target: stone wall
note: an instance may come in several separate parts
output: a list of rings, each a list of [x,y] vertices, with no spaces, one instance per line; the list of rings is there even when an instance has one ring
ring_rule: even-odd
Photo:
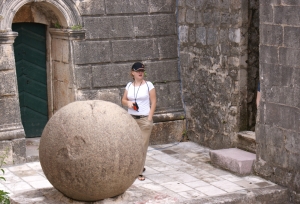
[[[12,164],[17,164],[21,163],[25,161],[25,140],[24,138],[25,134],[20,118],[20,112],[17,86],[15,65],[15,61],[12,43],[17,35],[17,33],[8,33],[0,35],[0,156],[7,154],[7,158],[6,163],[11,165]]]
[[[258,174],[279,184],[287,187],[291,190],[293,197],[293,203],[300,203],[300,153],[300,54],[300,29],[299,27],[300,1],[280,0],[282,1],[266,0],[260,2],[260,70],[261,74],[260,78],[262,95],[261,102],[259,109],[259,116],[256,130],[257,150],[257,161],[255,165],[255,170]]]
[[[192,0],[179,0],[178,11],[179,36],[180,44],[180,60],[181,74],[183,85],[183,92],[187,115],[188,123],[188,135],[191,140],[212,148],[224,148],[234,146],[236,142],[237,132],[248,128],[247,99],[247,65],[248,53],[247,49],[248,37],[248,1],[242,0],[236,0],[232,1],[228,0],[204,0],[200,1]]]
[[[141,61],[145,64],[147,72],[147,80],[153,82],[155,86],[157,94],[157,107],[154,119],[156,123],[151,139],[151,144],[175,141],[180,139],[183,131],[183,121],[184,115],[181,97],[178,67],[177,36],[175,11],[176,9],[176,0],[132,0],[128,1],[118,0],[103,1],[95,0],[74,1],[78,8],[83,18],[83,27],[86,31],[86,40],[73,43],[74,49],[75,68],[74,72],[75,78],[75,83],[77,88],[76,95],[76,100],[100,99],[113,102],[117,104],[121,105],[121,98],[127,83],[132,80],[129,74],[132,64],[137,61]],[[178,127],[178,114],[181,115],[180,124]],[[179,130],[175,134],[172,129]]]

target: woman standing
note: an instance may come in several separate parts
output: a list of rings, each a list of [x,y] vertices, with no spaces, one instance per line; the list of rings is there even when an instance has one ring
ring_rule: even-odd
[[[128,107],[128,113],[132,115],[132,116],[136,121],[140,128],[142,132],[143,142],[143,148],[144,152],[143,153],[146,160],[146,155],[149,142],[150,135],[153,127],[153,116],[156,106],[156,94],[155,89],[152,83],[144,80],[144,76],[145,68],[143,64],[139,62],[133,64],[131,71],[131,75],[133,79],[133,82],[129,82],[126,87],[124,94],[122,98],[122,104]],[[146,168],[142,168],[138,177],[139,180],[143,181],[145,178],[142,174],[145,169]],[[145,159],[144,162],[145,165]]]

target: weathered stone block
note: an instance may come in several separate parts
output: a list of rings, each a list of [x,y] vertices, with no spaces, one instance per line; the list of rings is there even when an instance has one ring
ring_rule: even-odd
[[[277,64],[278,62],[278,48],[274,46],[269,46],[261,45],[260,48],[260,62],[262,63]]]
[[[149,0],[149,9],[150,13],[161,12],[170,12],[174,13],[176,9],[176,1],[164,0]]]
[[[230,7],[233,11],[238,10],[242,8],[242,0],[232,0],[230,3]]]
[[[212,24],[213,20],[213,15],[212,17],[211,12],[207,12],[209,11],[205,12],[201,15],[203,15],[203,20],[202,18],[204,26],[210,26]]]
[[[157,106],[156,110],[158,111],[162,110],[171,109],[178,110],[178,109],[182,110],[182,104],[180,91],[180,83],[178,82],[168,82],[170,83],[162,84],[154,84],[156,91],[157,97]]]
[[[292,131],[285,131],[284,130],[283,135],[290,135],[288,136],[290,137],[286,138],[285,147],[287,151],[291,154],[296,154],[300,152],[300,133],[299,133]]]
[[[283,5],[294,6],[300,6],[300,2],[296,0],[281,0],[281,1]]]
[[[120,0],[112,0],[108,1],[105,1],[106,11],[107,14],[112,14],[137,13],[144,13],[148,12],[148,0],[137,0],[139,1],[132,0],[128,1]]]
[[[215,28],[208,28],[207,31],[207,45],[214,45],[218,43],[218,41],[219,31]]]
[[[193,28],[190,28],[189,31],[189,41],[191,42],[195,42],[196,40],[196,30],[193,26]]]
[[[260,21],[263,23],[272,23],[273,21],[273,8],[270,4],[266,3],[267,4],[262,4],[260,7]]]
[[[222,1],[218,1],[218,6],[220,10],[220,11],[225,12],[229,12],[229,10],[232,4],[237,4],[240,2],[235,2],[228,0],[224,0]],[[213,1],[210,2],[213,3]]]
[[[54,62],[53,71],[54,79],[57,80],[58,80],[66,84],[69,84],[70,80],[70,68],[69,64],[67,64],[60,62]]]
[[[268,135],[272,135],[272,137],[266,137],[266,145],[268,145],[273,148],[274,147],[278,148],[282,147],[282,144],[285,144],[285,140],[284,135],[282,129],[276,128],[278,127],[270,126],[266,126],[265,129],[265,134]]]
[[[143,16],[133,17],[134,27],[134,31],[136,36],[155,36],[168,35],[172,35],[176,34],[176,16],[173,14],[163,14],[159,15]]]
[[[109,88],[111,89],[90,90],[81,90],[77,91],[76,99],[80,101],[91,100],[102,100],[111,102],[116,104],[122,107],[121,100],[122,95],[120,90],[119,89],[115,89]]]
[[[300,45],[300,40],[299,36],[300,28],[298,27],[291,27],[285,26],[284,29],[284,46],[294,48],[299,49]]]
[[[16,78],[16,74],[14,70],[10,71],[0,71],[0,96],[12,96],[17,94],[17,87]]]
[[[229,39],[231,42],[240,43],[241,41],[241,30],[239,29],[229,29]]]
[[[63,39],[59,39],[53,38],[52,41],[53,49],[51,49],[53,58],[54,59],[57,61],[63,62],[65,63],[69,63],[69,43],[68,41]]]
[[[130,76],[130,71],[132,64],[110,64],[108,65],[97,65],[92,67],[92,71],[93,75],[92,77],[93,85],[94,88],[104,87],[117,86],[123,86],[125,87],[128,82],[132,80]]]
[[[112,16],[114,17],[92,17],[84,18],[85,26],[87,33],[86,32],[87,39],[99,39],[124,37],[128,37],[132,38],[134,35],[134,28],[133,24],[132,17],[116,17]]]
[[[203,21],[202,12],[201,12],[197,10],[196,11],[196,18],[195,23],[199,25],[203,25]]]
[[[80,42],[74,41],[74,46],[75,64],[81,64],[98,63],[109,62],[111,57],[111,52],[112,52],[110,43],[105,41],[106,42],[94,42],[88,41],[84,42]]]
[[[92,83],[91,77],[92,79],[92,70],[90,66],[77,66],[74,71],[75,75],[76,85],[77,85],[77,89],[91,88]]]
[[[300,115],[298,110],[297,109],[297,108],[285,106],[281,105],[283,106],[279,106],[280,110],[280,121],[277,125],[288,130],[291,130],[296,131],[297,128],[298,130],[299,124],[299,119]]]
[[[298,7],[294,6],[278,6],[274,7],[274,23],[278,24],[282,24],[298,26],[299,24],[300,15]],[[287,14],[289,15],[286,15]]]
[[[284,65],[296,67],[300,67],[300,50],[296,49],[288,48],[281,47],[280,49],[279,47],[279,64]],[[270,54],[274,54],[273,52]],[[269,53],[268,55],[270,55]]]
[[[158,38],[157,40],[157,44],[159,55],[159,59],[167,59],[176,58],[178,57],[177,48],[177,37],[165,37],[163,38]]]
[[[189,23],[195,23],[196,17],[195,18],[196,15],[195,10],[191,9],[187,9],[186,14],[186,22]]]
[[[26,162],[26,143],[25,138],[20,138],[22,139],[15,139],[11,141],[12,143],[13,159],[13,161],[14,165],[21,164]]]
[[[178,142],[182,139],[182,135],[185,129],[185,120],[174,120],[176,121],[161,122],[155,123],[152,130],[149,143],[152,145],[162,144]]]
[[[13,155],[13,151],[12,142],[8,140],[4,141],[0,141],[0,154],[1,156],[5,156],[6,154],[6,157],[4,161],[5,161],[6,165],[13,165],[14,163],[13,159],[14,159]]]
[[[198,27],[196,30],[196,38],[197,42],[203,44],[201,45],[206,45],[206,28],[204,27]]]
[[[196,5],[196,1],[194,0],[186,0],[185,5],[190,8],[194,8]]]
[[[0,121],[0,127],[6,125],[20,124],[21,122],[21,118],[19,104],[19,99],[16,97],[12,98],[0,98],[0,116],[1,114]]]
[[[76,4],[81,14],[81,15],[85,16],[86,15],[101,15],[105,14],[105,7],[104,0],[90,1],[92,0],[77,0]]]
[[[263,24],[260,26],[261,32],[261,43],[267,45],[272,45],[277,46],[275,45],[281,46],[283,42],[283,30],[282,26],[277,25],[273,25]]]
[[[179,40],[181,43],[185,43],[188,42],[188,35],[189,27],[187,26],[179,26]]]
[[[114,62],[123,61],[144,60],[156,58],[159,56],[158,51],[156,40],[150,39],[141,39],[137,40],[125,40],[113,41],[112,44],[113,56],[113,60]]]
[[[147,75],[146,80],[155,83],[157,82],[164,83],[172,81],[177,81],[179,80],[178,67],[178,61],[176,60],[170,60],[166,61],[146,62],[145,64]]]
[[[281,119],[280,110],[280,106],[276,104],[268,103],[267,102],[265,109],[265,114],[264,116],[266,125],[270,125],[270,126],[274,125],[278,125],[279,124]]]
[[[0,46],[0,70],[4,70],[15,69],[15,61],[13,49],[12,45],[7,44],[3,44],[1,45]]]
[[[184,23],[185,22],[186,10],[187,9],[179,8],[178,11],[178,23]]]
[[[210,151],[211,163],[220,167],[228,170],[232,172],[236,173],[240,175],[247,175],[251,173],[252,171],[252,166],[256,159],[256,155],[236,148],[229,148],[231,149],[212,150]]]

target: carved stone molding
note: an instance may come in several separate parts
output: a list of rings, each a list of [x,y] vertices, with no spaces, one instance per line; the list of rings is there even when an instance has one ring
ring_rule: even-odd
[[[16,32],[8,32],[4,33],[0,33],[0,44],[13,44],[15,39],[18,35],[18,33]]]
[[[23,6],[28,3],[39,3],[43,4],[48,7],[52,8],[53,11],[56,11],[56,13],[61,20],[63,25],[63,26],[70,27],[76,25],[82,25],[82,19],[78,10],[76,6],[72,1],[62,0],[17,0],[19,1],[13,0],[7,0],[6,3],[2,4],[0,7],[0,31],[3,32],[7,32],[11,31],[11,27],[13,20],[14,17],[18,10]]]

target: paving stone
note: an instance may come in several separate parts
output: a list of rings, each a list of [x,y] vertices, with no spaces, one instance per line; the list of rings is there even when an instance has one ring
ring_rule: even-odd
[[[216,187],[209,185],[211,186],[204,186],[196,188],[196,190],[197,190],[205,194],[206,195],[210,196],[214,196],[219,195],[226,194],[227,192],[220,189]]]
[[[201,197],[205,197],[206,195],[198,191],[193,190],[193,191],[178,192],[180,193],[177,193],[183,197],[187,198],[188,199],[196,199]]]
[[[193,188],[205,186],[211,185],[210,184],[200,180],[198,180],[196,181],[184,183],[186,185]]]
[[[180,192],[189,191],[193,189],[187,186],[182,183],[178,182],[169,182],[167,183],[162,183],[161,185],[175,192]]]
[[[199,155],[197,152],[201,152],[208,149],[190,142],[185,142],[171,147],[171,150],[177,152],[177,154],[170,154],[163,152],[166,149],[155,150],[150,146],[148,150],[154,151],[148,151],[144,175],[146,179],[143,181],[136,180],[130,188],[123,194],[117,197],[95,202],[95,204],[130,203],[146,203],[150,204],[179,203],[187,203],[185,204],[200,203],[204,204],[213,203],[251,203],[248,197],[249,193],[258,200],[268,198],[284,199],[287,194],[287,190],[262,178],[253,175],[247,176],[238,176],[226,171],[217,168],[204,162],[192,163],[188,163]],[[5,168],[7,181],[0,183],[0,188],[9,192],[12,199],[12,204],[26,204],[30,203],[57,204],[71,203],[71,200],[53,188],[43,173],[39,162],[32,162],[21,165]],[[72,204],[84,204],[84,202],[74,201],[72,199]],[[159,147],[163,148],[170,145],[162,145]],[[165,164],[167,163],[173,163],[175,158],[176,164]]]
[[[229,181],[223,180],[224,181],[212,182],[211,185],[213,185],[227,192],[233,192],[237,191],[242,190],[245,188],[243,187],[242,187],[234,183]]]

